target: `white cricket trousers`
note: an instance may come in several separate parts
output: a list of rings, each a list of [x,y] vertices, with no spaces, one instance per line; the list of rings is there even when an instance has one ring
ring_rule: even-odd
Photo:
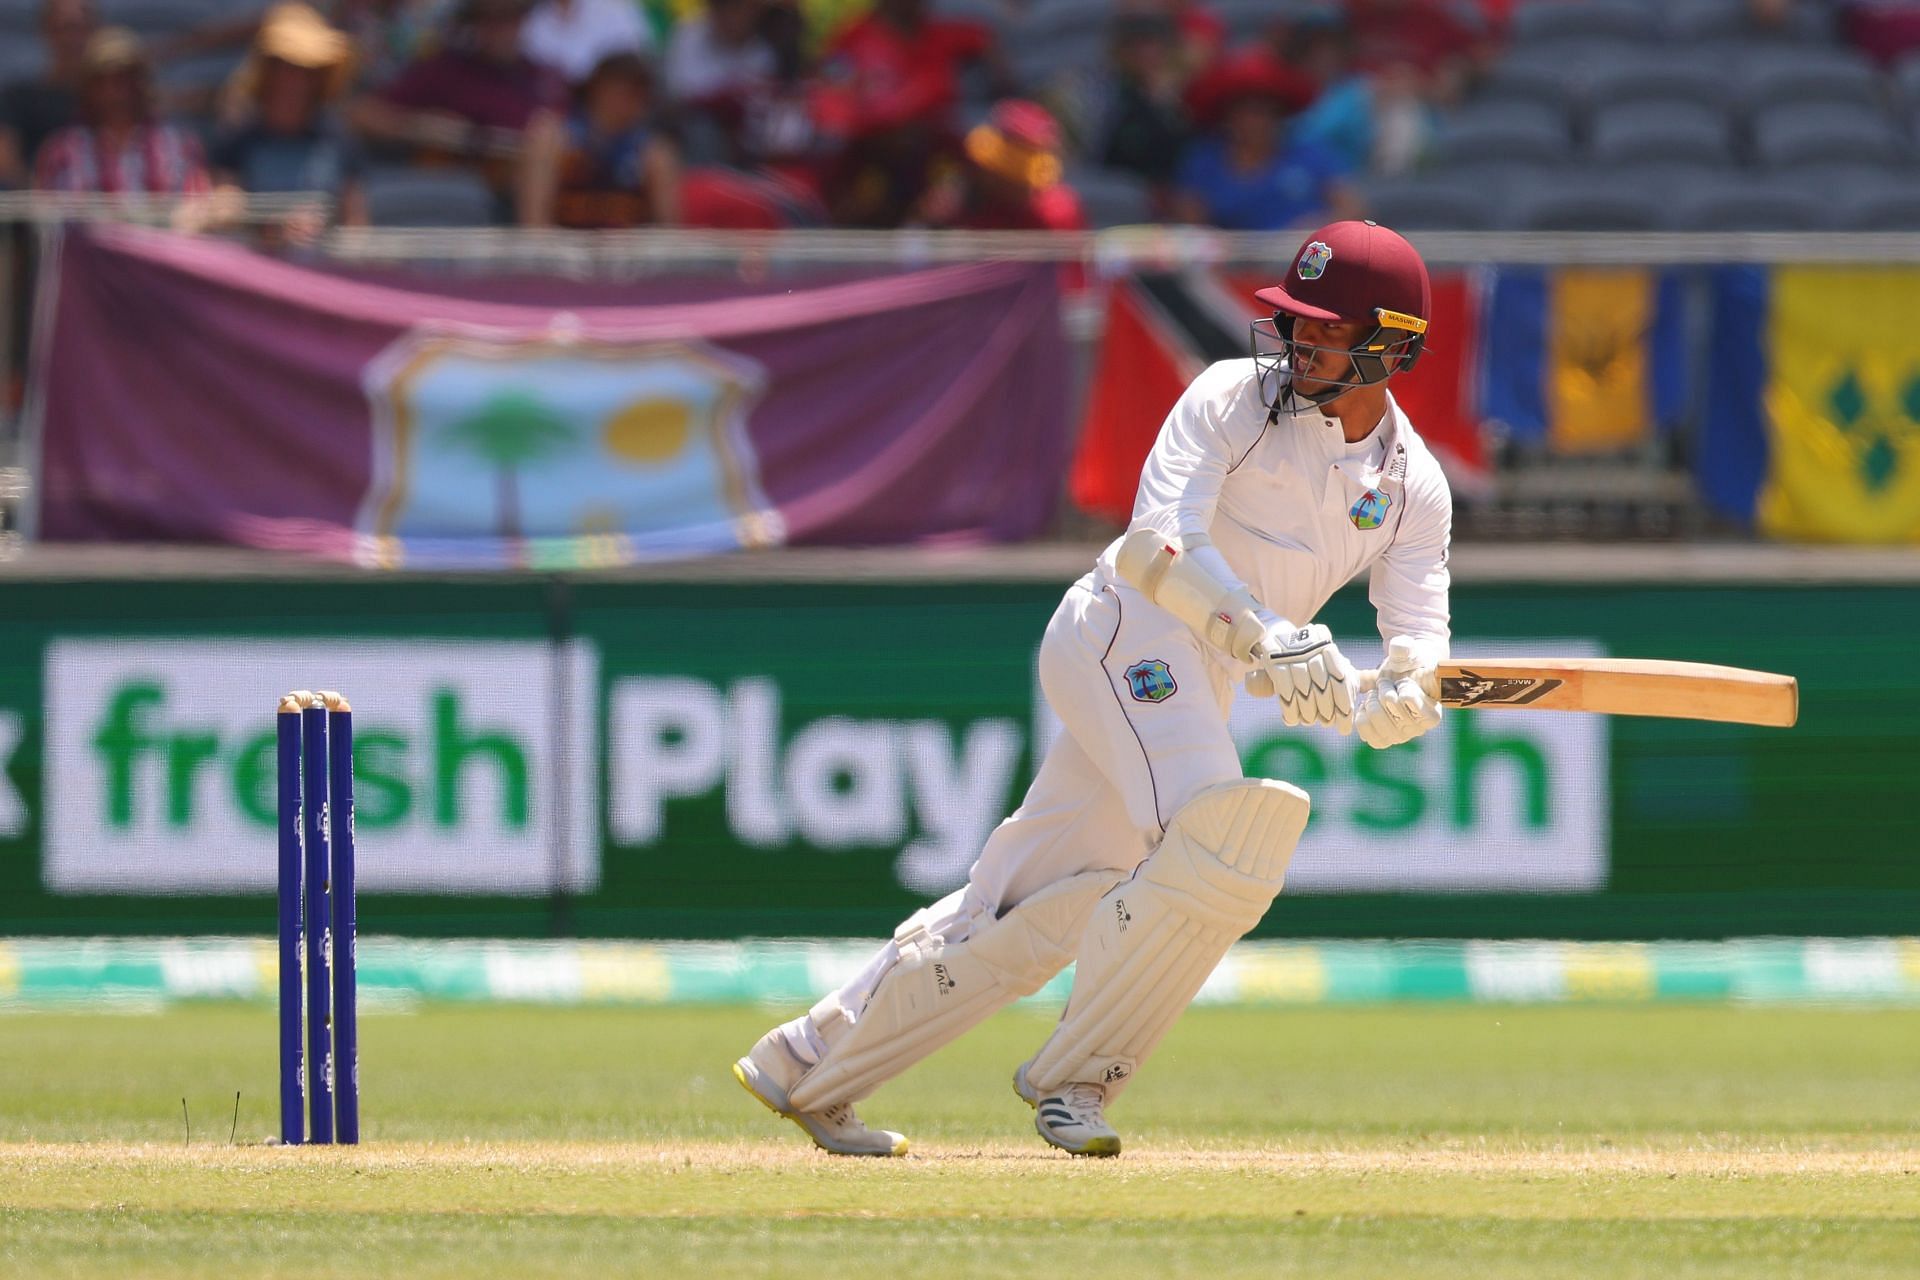
[[[1172,815],[1205,788],[1244,776],[1226,724],[1233,691],[1231,673],[1186,626],[1098,567],[1070,588],[1050,620],[1040,649],[1039,672],[1043,694],[1065,729],[1048,751],[1020,807],[993,830],[950,917],[957,928],[978,917],[996,918],[1040,889],[1083,872],[1108,869],[1123,879],[1156,848]],[[860,973],[822,1004],[836,1004],[853,1020],[898,954],[890,941]],[[795,1049],[811,1061],[825,1046],[804,1027],[795,1027]]]

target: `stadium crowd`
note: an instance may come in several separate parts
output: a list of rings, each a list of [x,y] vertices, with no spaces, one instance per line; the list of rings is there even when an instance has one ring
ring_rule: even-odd
[[[1401,226],[1627,229],[1666,225],[1661,189],[1708,206],[1684,226],[1825,226],[1814,192],[1794,190],[1797,156],[1859,164],[1838,186],[1897,208],[1860,210],[1846,225],[1906,225],[1912,146],[1903,112],[1920,102],[1919,4],[1900,0],[1228,0],[322,0],[234,10],[249,0],[0,0],[0,25],[34,23],[10,48],[31,56],[1,65],[0,188],[207,194],[201,222],[214,221],[231,193],[315,191],[331,195],[339,221],[455,225],[1065,229],[1158,220],[1267,231],[1368,211]],[[284,228],[297,237],[319,226],[316,214]]]
[[[1439,111],[1458,98],[1495,49],[1506,5],[1435,0],[1353,0],[1323,9],[1289,8],[1239,41],[1205,0],[1129,0],[1080,8],[1106,46],[1095,66],[1064,69],[1008,56],[993,4],[935,9],[925,0],[820,5],[803,0],[696,0],[669,14],[630,0],[336,0],[326,13],[296,0],[249,15],[222,14],[150,39],[100,19],[92,0],[44,0],[39,15],[44,65],[0,91],[0,186],[111,193],[327,192],[342,222],[384,221],[367,200],[369,184],[405,187],[409,169],[445,200],[479,200],[476,220],[562,226],[1079,228],[1090,221],[1078,187],[1122,185],[1140,194],[1143,216],[1254,230],[1300,225],[1359,208],[1354,179],[1413,165]],[[214,83],[196,84],[168,68],[217,65],[224,48],[238,63]]]

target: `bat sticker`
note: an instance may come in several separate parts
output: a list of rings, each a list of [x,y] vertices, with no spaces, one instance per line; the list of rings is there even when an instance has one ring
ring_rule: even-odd
[[[1501,678],[1485,677],[1464,668],[1459,676],[1442,679],[1442,701],[1446,704],[1461,706],[1523,706],[1533,702],[1560,687],[1564,681],[1556,678]]]

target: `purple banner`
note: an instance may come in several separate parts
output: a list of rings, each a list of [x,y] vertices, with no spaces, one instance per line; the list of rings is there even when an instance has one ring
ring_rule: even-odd
[[[33,390],[41,412],[39,536],[51,540],[211,541],[302,551],[374,565],[580,565],[769,545],[1012,541],[1039,533],[1054,510],[1070,448],[1068,367],[1055,272],[1046,266],[971,265],[715,298],[713,282],[642,282],[621,289],[540,281],[538,302],[437,292],[425,278],[350,276],[268,258],[230,244],[120,228],[66,233],[46,284]]]

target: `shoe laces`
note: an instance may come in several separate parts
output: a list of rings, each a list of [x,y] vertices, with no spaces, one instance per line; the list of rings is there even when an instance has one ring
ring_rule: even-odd
[[[1083,1115],[1089,1115],[1096,1120],[1100,1120],[1105,1098],[1105,1088],[1099,1084],[1088,1082],[1073,1082],[1064,1089],[1062,1096],[1070,1110]]]

